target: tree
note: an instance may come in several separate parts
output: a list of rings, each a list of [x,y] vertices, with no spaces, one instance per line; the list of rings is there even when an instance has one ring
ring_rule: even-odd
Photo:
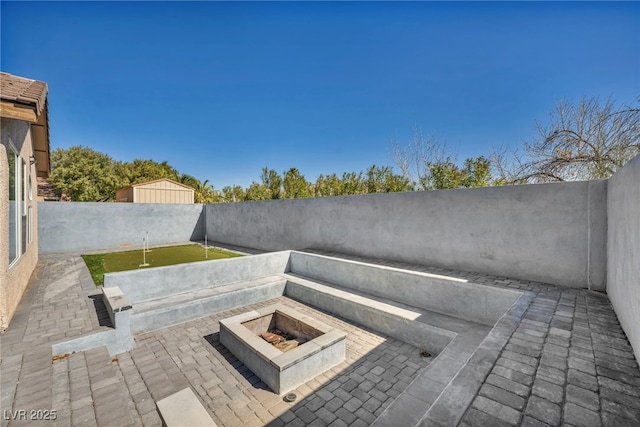
[[[414,127],[412,140],[404,146],[401,146],[397,140],[392,141],[392,148],[395,162],[401,171],[402,175],[408,182],[408,190],[425,190],[434,188],[432,182],[431,174],[433,165],[439,164],[446,168],[447,165],[451,165],[455,163],[455,157],[441,140],[434,135],[425,135],[420,127]]]
[[[262,183],[270,192],[270,199],[280,199],[282,195],[282,185],[283,181],[282,178],[274,169],[263,168],[261,177]]]
[[[198,185],[202,183],[196,178],[188,174],[178,174],[176,181],[180,183],[190,186],[194,188]]]
[[[429,173],[426,177],[427,184],[426,189],[453,189],[461,187],[462,183],[462,172],[456,164],[450,161],[429,164],[427,169]]]
[[[311,195],[309,188],[310,186],[304,177],[297,168],[291,168],[285,172],[283,181],[284,193],[284,197],[289,199],[310,197]]]
[[[364,181],[362,172],[357,173],[353,172],[346,173],[344,172],[342,178],[342,190],[341,195],[349,195],[366,194],[367,190],[365,181]]]
[[[185,184],[194,187],[194,199],[195,203],[212,203],[220,200],[218,196],[211,185],[209,183],[209,179],[202,182],[194,178],[191,184]]]
[[[373,164],[366,172],[366,185],[368,193],[373,193],[396,192],[406,191],[409,185],[409,179],[401,175],[394,174],[392,167],[388,166],[379,167]]]
[[[266,185],[258,183],[254,181],[246,190],[245,195],[245,200],[250,201],[268,200],[272,199],[272,193],[270,189]]]
[[[121,177],[126,185],[134,184],[151,181],[163,178],[166,178],[180,181],[178,172],[166,162],[158,163],[150,159],[134,159],[132,162],[118,163],[117,168],[118,173]]]
[[[336,174],[332,172],[332,174],[326,176],[324,180],[326,187],[326,196],[335,196],[344,195],[344,184]]]
[[[232,186],[225,186],[222,190],[222,197],[225,202],[240,202],[245,200],[245,191],[242,187],[238,185]]]
[[[75,146],[65,150],[58,148],[51,153],[52,173],[49,180],[55,187],[58,194],[66,193],[75,201],[101,201],[114,200],[116,190],[123,186],[126,182],[117,172],[116,163],[110,156],[95,151],[88,147]]]
[[[176,181],[194,188],[194,198],[196,203],[209,203],[221,201],[223,197],[210,185],[208,179],[203,182],[188,174],[181,174],[166,161],[159,163],[150,159],[136,159],[131,162],[117,162],[107,155],[82,146],[75,146],[67,150],[63,149],[57,149],[52,152],[52,174],[50,181],[56,188],[57,194],[66,193],[75,201],[113,201],[115,197],[115,191],[123,187],[133,184],[166,178]]]
[[[491,176],[491,164],[489,160],[482,156],[474,159],[470,158],[465,159],[464,165],[463,169],[451,161],[429,164],[428,189],[445,189],[484,187],[499,184]]]
[[[444,143],[434,136],[424,135],[421,129],[415,127],[413,139],[405,147],[401,147],[397,141],[393,141],[392,146],[396,163],[402,172],[402,176],[407,182],[405,189],[416,190],[449,189],[465,187],[480,187],[500,184],[502,181],[495,180],[492,175],[492,164],[490,160],[483,156],[465,159],[463,167],[459,166],[455,156]]]
[[[462,172],[461,186],[469,188],[490,186],[491,185],[496,185],[499,183],[492,179],[491,168],[491,161],[483,156],[480,156],[475,159],[471,158],[466,158]]]
[[[548,124],[537,123],[538,137],[524,144],[524,156],[516,152],[509,154],[493,150],[493,158],[501,177],[509,183],[540,182],[576,180],[601,179],[609,177],[640,152],[640,99],[636,100],[636,105],[620,107],[610,99],[603,103],[597,98],[582,98],[578,103],[560,102],[549,115]]]
[[[343,185],[341,181],[334,172],[333,174],[327,176],[320,174],[316,180],[315,184],[312,185],[312,197],[338,196],[343,194]]]

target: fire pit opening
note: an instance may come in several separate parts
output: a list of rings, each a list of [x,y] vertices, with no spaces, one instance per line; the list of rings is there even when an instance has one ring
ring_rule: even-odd
[[[273,390],[279,394],[283,394],[321,373],[331,368],[345,359],[345,333],[313,318],[280,304],[277,304],[228,318],[220,321],[220,341],[226,347]]]
[[[280,311],[276,311],[264,316],[242,323],[245,327],[282,352],[287,352],[297,347],[322,335],[323,332],[303,322]]]

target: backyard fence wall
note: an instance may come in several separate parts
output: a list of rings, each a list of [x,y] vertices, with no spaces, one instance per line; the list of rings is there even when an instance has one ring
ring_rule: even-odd
[[[640,360],[640,154],[608,180],[608,194],[607,201],[609,220],[608,243],[607,292],[620,322],[634,350],[637,359]]]
[[[205,228],[209,240],[270,251],[312,248],[471,271],[569,286],[604,290],[606,281],[607,197],[607,181],[587,181],[536,185],[399,193],[257,202],[198,205],[128,204],[104,203],[39,203],[39,246],[41,253],[96,251],[141,246],[145,232],[149,231],[152,245],[203,239]]]
[[[397,193],[274,201],[216,204],[206,206],[206,228],[209,240],[267,250],[296,250],[312,248],[471,271],[569,286],[604,290],[606,281],[606,240],[607,226],[606,203],[607,181],[587,181],[520,186]]]
[[[136,248],[142,247],[143,238],[148,230],[150,245],[159,245],[204,239],[203,204],[152,204],[64,202],[39,202],[38,207],[38,215],[39,249],[40,253],[64,253],[84,251],[89,252],[113,249]]]

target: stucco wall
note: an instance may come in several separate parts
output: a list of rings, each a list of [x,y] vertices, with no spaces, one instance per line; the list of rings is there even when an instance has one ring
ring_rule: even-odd
[[[206,205],[206,215],[208,240],[268,250],[276,250],[314,248],[485,273],[576,287],[586,287],[603,290],[606,282],[606,180],[520,186],[367,195],[355,196]]]
[[[168,244],[203,239],[202,205],[188,204],[155,204],[64,202],[39,202],[40,213],[38,226],[40,235],[39,245],[40,253],[62,253],[142,247],[143,238],[148,230],[150,245]]]
[[[0,205],[0,328],[3,329],[7,327],[27,286],[38,259],[37,244],[38,240],[37,227],[37,198],[35,193],[36,170],[34,165],[30,165],[29,158],[33,154],[31,138],[30,126],[27,122],[3,118],[0,121],[0,132],[2,145],[0,152]],[[8,189],[9,173],[7,152],[6,147],[11,143],[18,152],[21,158],[25,161],[34,184],[33,200],[26,199],[27,207],[32,206],[33,235],[32,242],[26,244],[26,252],[21,254],[18,260],[9,267],[9,228]],[[26,222],[26,216],[21,220]]]
[[[640,361],[640,154],[608,180],[608,196],[607,201],[609,222],[608,241],[608,268],[607,292],[620,322],[634,350],[636,356]]]

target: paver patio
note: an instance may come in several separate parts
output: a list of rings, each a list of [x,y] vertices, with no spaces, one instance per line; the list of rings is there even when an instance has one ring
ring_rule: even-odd
[[[9,329],[0,335],[2,363],[0,367],[1,383],[2,426],[41,425],[153,426],[162,424],[154,402],[187,386],[192,388],[219,426],[267,425],[369,425],[432,360],[421,356],[419,349],[287,298],[283,297],[137,336],[135,349],[111,358],[104,347],[52,360],[51,343],[111,327],[100,300],[90,297],[98,293],[80,257],[43,255]],[[537,295],[496,362],[462,420],[461,425],[578,425],[640,425],[640,370],[606,294],[506,278],[354,257],[324,252],[324,254],[463,278],[475,283],[527,290]],[[276,302],[283,303],[347,332],[347,361],[297,388],[298,401],[286,404],[221,345],[218,338],[218,319]],[[19,409],[30,419],[30,410],[56,410],[56,421],[10,420]]]

